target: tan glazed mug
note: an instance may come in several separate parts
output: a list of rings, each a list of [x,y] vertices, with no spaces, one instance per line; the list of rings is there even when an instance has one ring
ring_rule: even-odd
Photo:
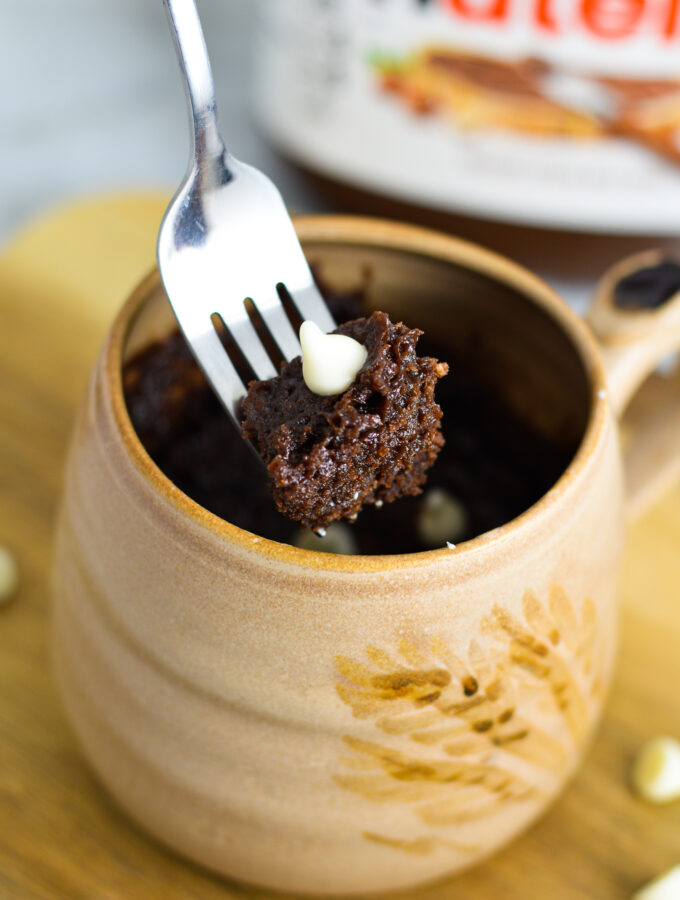
[[[339,556],[293,548],[246,532],[206,511],[176,488],[151,461],[130,424],[122,392],[121,363],[175,326],[155,272],[144,281],[119,313],[100,356],[73,436],[59,526],[54,577],[54,648],[57,676],[66,708],[89,762],[116,800],[144,827],[188,858],[234,878],[282,890],[339,893],[403,888],[469,867],[514,837],[546,809],[574,771],[597,721],[612,673],[616,641],[616,586],[624,529],[624,485],[616,415],[666,350],[680,345],[680,307],[676,299],[655,312],[616,313],[605,283],[595,303],[592,319],[606,345],[603,352],[575,314],[539,279],[503,258],[441,234],[371,219],[303,218],[297,224],[309,259],[334,289],[365,285],[370,305],[435,335],[450,348],[453,379],[457,360],[463,358],[496,387],[506,404],[561,446],[574,448],[573,459],[553,488],[519,518],[454,548],[391,556]],[[638,499],[650,484],[636,446],[649,455],[651,442],[633,433],[629,450]]]

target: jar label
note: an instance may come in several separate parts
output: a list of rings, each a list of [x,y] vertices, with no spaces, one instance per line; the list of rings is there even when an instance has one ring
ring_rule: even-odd
[[[304,164],[329,177],[415,204],[522,223],[614,233],[671,234],[680,229],[680,0],[275,0],[260,2],[257,105],[260,118],[280,146]]]

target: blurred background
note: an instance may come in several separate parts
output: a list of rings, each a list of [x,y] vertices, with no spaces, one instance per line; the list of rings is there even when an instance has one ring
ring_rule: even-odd
[[[166,189],[173,192],[185,171],[188,149],[186,111],[177,62],[160,0],[116,0],[112,3],[93,0],[0,0],[2,110],[0,139],[0,242],[37,214],[57,204],[98,191],[118,189]],[[322,208],[324,203],[299,173],[274,153],[255,129],[250,111],[253,33],[256,11],[254,0],[201,0],[200,9],[213,67],[224,136],[234,154],[265,170],[279,185],[292,208],[311,210]]]
[[[187,120],[179,72],[160,0],[118,0],[114,4],[89,0],[0,0],[2,110],[0,143],[0,244],[35,216],[59,204],[102,191],[158,189],[172,193],[184,173],[188,149]],[[358,119],[352,145],[361,159],[363,140],[370,144],[374,171],[369,175],[347,159],[340,140],[336,159],[331,159],[332,126],[317,131],[326,143],[312,148],[313,115],[308,119],[309,133],[297,127],[308,111],[297,110],[287,123],[286,102],[272,101],[265,117],[290,155],[280,156],[255,123],[253,108],[253,74],[273,52],[257,52],[258,10],[265,11],[270,30],[294,18],[282,54],[294,55],[296,45],[305,57],[294,77],[307,65],[311,82],[327,76],[323,98],[332,96],[334,71],[328,57],[344,38],[334,30],[348,4],[322,0],[273,1],[261,6],[254,0],[201,0],[200,11],[212,60],[223,132],[231,152],[265,171],[277,183],[292,211],[348,210],[418,220],[485,244],[534,268],[550,280],[579,311],[585,311],[596,277],[613,261],[650,243],[649,238],[624,237],[577,235],[455,216],[452,211],[466,204],[447,203],[443,214],[400,204],[394,176],[380,203],[355,191],[359,183],[378,184],[382,164],[402,172],[404,156],[418,163],[418,148],[433,155],[434,166],[419,165],[423,178],[429,169],[451,172],[451,189],[464,189],[468,181],[477,205],[487,178],[493,207],[496,178],[524,197],[526,183],[502,168],[505,159],[529,147],[544,155],[543,141],[528,142],[459,130],[456,139],[450,123],[426,117],[423,128],[395,100],[375,94],[367,121]],[[410,34],[410,21],[400,25],[399,10],[423,9],[437,28],[438,3],[403,3],[363,5],[375,15],[362,23],[371,42],[379,47],[383,26],[377,12],[390,11],[394,34]],[[635,147],[617,149],[623,169],[656,175],[662,168],[653,155]],[[288,160],[322,160],[349,177],[333,189]],[[578,179],[579,150],[568,143],[548,178],[559,181],[566,160],[575,160],[575,171],[564,169],[564,179]],[[540,185],[531,160],[524,160],[525,174],[540,202]],[[510,198],[512,212],[521,222],[525,204]],[[657,190],[660,209],[673,201],[667,190]],[[298,148],[286,138],[287,131],[301,134]],[[649,197],[655,183],[641,184],[642,196]],[[278,75],[269,68],[269,85],[276,85]],[[629,206],[634,211],[640,200],[631,194]],[[613,178],[610,197],[620,196]],[[414,141],[413,148],[401,146],[405,138]],[[583,170],[593,178],[589,159]],[[351,100],[352,79],[345,74]],[[591,195],[586,188],[576,204]],[[548,157],[536,157],[539,169]],[[609,170],[609,157],[603,157],[604,170]]]

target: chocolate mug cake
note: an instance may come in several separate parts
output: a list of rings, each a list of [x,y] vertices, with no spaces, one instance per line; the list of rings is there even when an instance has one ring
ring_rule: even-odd
[[[408,411],[416,423],[421,418],[419,441],[411,439],[415,464],[396,486],[374,490],[371,471],[364,478],[337,455],[333,462],[345,471],[345,512],[356,515],[367,495],[373,495],[372,505],[365,507],[341,542],[361,554],[389,554],[417,551],[465,540],[502,525],[528,508],[553,485],[568,463],[574,448],[555,443],[508,409],[466,360],[456,361],[454,374],[437,383],[437,399],[434,403],[434,385],[450,352],[426,337],[421,342],[429,357],[419,357],[418,379],[428,381],[424,408]],[[288,499],[295,492],[298,512],[305,503],[317,503],[316,517],[296,514],[286,503],[285,478],[273,502],[266,474],[244,441],[240,440],[178,331],[163,341],[152,344],[127,362],[124,372],[124,389],[130,415],[141,441],[161,470],[183,491],[207,509],[249,531],[286,543],[297,543],[320,551],[337,549],[337,540],[314,539],[305,543],[297,523],[320,529],[339,516],[327,514],[331,498],[328,478],[304,479],[305,461],[290,454],[288,462]],[[309,403],[313,414],[339,417],[367,391],[358,382],[339,397],[317,397],[303,385],[299,359],[284,367],[283,376],[268,382],[253,382],[244,403],[244,434],[265,446],[265,462],[274,459],[273,440],[286,412],[277,409],[293,386],[304,396],[297,409]],[[321,285],[336,320],[351,320],[338,331],[367,334],[372,322],[374,352],[388,341],[406,340],[412,353],[419,333],[392,325],[384,314],[368,312],[362,292],[335,295]],[[462,514],[450,514],[436,530],[423,524],[444,496],[446,508],[461,508]],[[385,419],[394,413],[385,413],[375,431],[384,437]],[[395,388],[407,390],[400,381]],[[383,408],[389,403],[380,395]]]
[[[423,495],[363,510],[354,525],[331,524],[326,539],[303,533],[320,551],[339,526],[341,554],[301,550],[299,526],[276,512],[261,464],[232,427],[176,333],[157,273],[140,285],[116,320],[95,370],[72,442],[54,563],[54,660],[61,692],[87,757],[116,800],[139,824],[183,855],[224,875],[279,890],[343,894],[405,888],[472,866],[528,827],[561,791],[587,746],[610,682],[616,643],[617,578],[624,533],[623,466],[613,410],[623,409],[631,391],[630,362],[637,383],[651,371],[676,327],[677,304],[643,314],[616,311],[608,295],[597,301],[617,323],[603,338],[624,326],[656,327],[657,352],[640,359],[649,330],[622,355],[602,354],[584,326],[544,283],[509,261],[441,234],[384,222],[328,217],[297,222],[305,252],[336,292],[363,283],[367,305],[335,316],[352,320],[375,308],[424,328],[420,351],[453,364],[436,391],[446,443],[433,466]],[[604,365],[627,363],[608,384]]]

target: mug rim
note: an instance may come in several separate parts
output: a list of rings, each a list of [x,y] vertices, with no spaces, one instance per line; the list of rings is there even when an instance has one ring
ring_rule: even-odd
[[[124,397],[122,374],[123,350],[136,317],[153,290],[163,287],[156,266],[135,288],[116,316],[103,350],[104,366],[115,423],[127,451],[141,474],[177,511],[221,537],[259,555],[302,567],[349,572],[380,572],[433,564],[445,559],[463,564],[473,555],[491,547],[510,534],[517,536],[580,482],[586,465],[600,441],[607,414],[607,386],[604,365],[596,340],[582,320],[548,284],[522,266],[501,255],[475,244],[444,233],[414,225],[368,217],[329,214],[293,217],[301,243],[341,244],[383,248],[412,254],[469,269],[483,276],[506,284],[543,309],[558,326],[580,358],[589,386],[589,408],[586,426],[574,456],[555,483],[532,506],[502,525],[455,546],[391,555],[344,555],[303,549],[266,538],[241,528],[207,510],[177,487],[161,470],[146,451],[131,422]]]

